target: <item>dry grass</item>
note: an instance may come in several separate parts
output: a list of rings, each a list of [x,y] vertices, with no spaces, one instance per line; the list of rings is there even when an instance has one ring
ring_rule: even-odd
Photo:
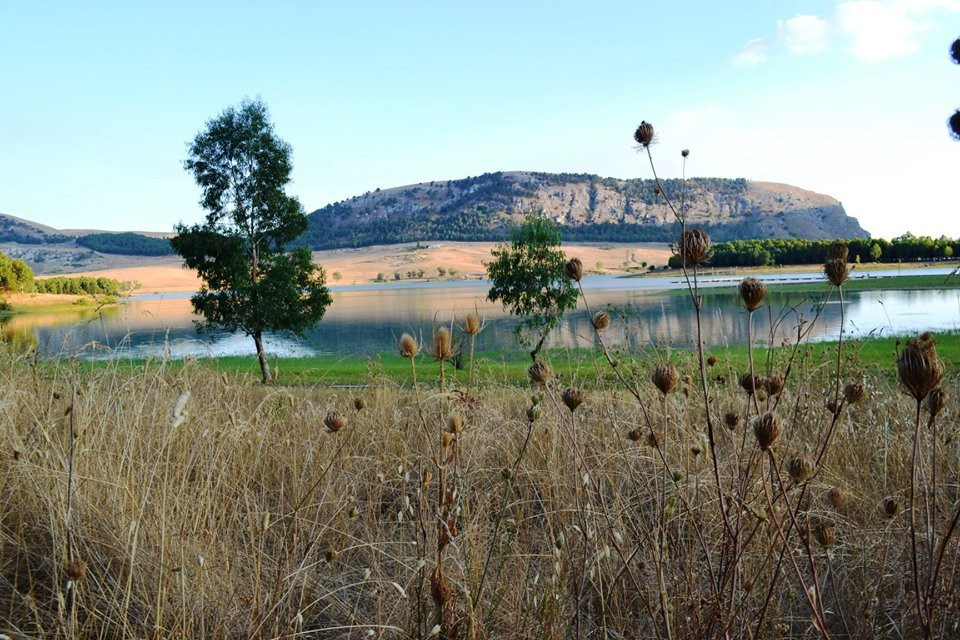
[[[413,391],[375,385],[359,392],[261,387],[190,366],[175,370],[156,363],[131,372],[105,369],[80,376],[69,362],[40,367],[4,354],[0,395],[0,630],[14,637],[185,638],[532,637],[808,637],[816,635],[806,590],[816,580],[829,630],[837,637],[915,637],[917,621],[910,594],[911,559],[906,517],[915,406],[886,373],[867,376],[868,401],[842,411],[822,467],[801,489],[788,480],[786,459],[797,453],[813,454],[833,416],[822,408],[834,390],[828,366],[800,360],[779,405],[784,429],[774,446],[787,496],[802,531],[811,522],[814,540],[836,535],[831,549],[812,544],[812,564],[795,534],[782,563],[776,563],[791,516],[747,425],[751,408],[734,375],[710,382],[716,424],[728,410],[745,415],[733,431],[721,426],[717,435],[719,471],[730,498],[737,490],[729,484],[752,464],[742,508],[729,510],[747,536],[733,588],[714,595],[724,535],[705,435],[703,405],[689,377],[663,400],[646,371],[639,371],[642,404],[620,390],[586,390],[587,401],[573,413],[559,401],[563,387],[528,390],[479,385],[442,394],[431,385]],[[939,517],[946,521],[956,508],[958,467],[954,408],[948,407],[941,434]],[[71,412],[77,430],[72,519],[73,554],[86,565],[70,612],[66,520]],[[956,634],[956,537],[947,550],[937,623],[946,635]],[[347,415],[348,426],[332,433],[323,422],[331,410]],[[838,511],[827,494],[836,487],[850,497]],[[887,518],[882,503],[890,496],[900,505],[897,517]],[[648,446],[647,410],[660,447]],[[542,394],[538,403],[527,418],[532,394]]]

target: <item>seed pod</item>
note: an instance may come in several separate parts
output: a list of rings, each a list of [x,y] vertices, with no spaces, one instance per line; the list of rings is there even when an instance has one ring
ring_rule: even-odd
[[[763,378],[757,375],[749,373],[742,375],[739,382],[741,387],[746,391],[748,395],[753,395],[758,389],[762,389],[764,385]]]
[[[565,275],[573,281],[580,282],[583,276],[583,266],[581,260],[578,258],[572,258],[566,262],[564,269]]]
[[[661,442],[661,438],[658,432],[652,429],[647,432],[646,437],[646,444],[652,448],[658,448]]]
[[[461,329],[466,335],[473,336],[477,335],[482,329],[482,321],[476,313],[469,313],[461,326]]]
[[[739,425],[740,421],[740,417],[739,413],[735,412],[727,412],[724,416],[724,422],[728,429],[733,430]]]
[[[696,266],[706,262],[710,254],[711,242],[708,234],[703,230],[699,228],[693,228],[682,232],[678,242],[678,252],[685,266]]]
[[[404,333],[401,338],[398,344],[398,347],[400,355],[406,358],[413,358],[419,353],[419,346],[415,338],[408,333]]]
[[[765,391],[771,396],[779,395],[783,391],[784,385],[784,381],[781,376],[774,374],[763,379],[763,386]]]
[[[712,355],[706,359],[706,361],[708,366],[712,367],[716,365],[718,361],[716,357]]]
[[[552,372],[550,367],[544,360],[536,359],[528,370],[528,376],[532,383],[540,385],[544,385],[549,381],[552,376]]]
[[[828,412],[836,416],[840,411],[841,407],[840,403],[834,399],[830,399],[825,402],[825,407]]]
[[[845,242],[839,241],[834,241],[828,246],[827,260],[838,260],[847,261],[849,250],[848,246]]]
[[[767,291],[765,286],[760,280],[751,277],[743,279],[738,288],[740,297],[749,313],[755,311],[762,306]]]
[[[691,453],[694,457],[698,457],[702,452],[702,448],[698,445],[694,445],[690,447],[690,451]]]
[[[431,592],[431,597],[438,611],[443,611],[448,602],[453,598],[453,589],[444,575],[441,567],[439,563],[431,574],[430,584]]]
[[[828,549],[833,547],[836,542],[836,532],[835,525],[832,523],[824,521],[818,521],[813,528],[813,533],[814,537],[821,546]]]
[[[74,582],[78,582],[84,578],[86,574],[86,565],[82,560],[74,559],[67,564],[65,571],[68,578]]]
[[[681,156],[684,158],[688,157],[690,152],[689,149],[682,149],[681,152]]]
[[[787,469],[790,477],[797,485],[801,484],[807,480],[813,475],[814,469],[814,463],[806,456],[795,456],[790,458],[787,464]]]
[[[441,361],[451,358],[453,356],[452,339],[450,331],[445,327],[441,327],[434,333],[433,340],[433,356],[436,360]]]
[[[928,395],[926,401],[926,408],[932,417],[937,416],[944,408],[948,399],[947,393],[943,389],[942,387],[935,387]]]
[[[594,316],[592,320],[592,324],[596,331],[600,332],[606,329],[610,325],[611,319],[609,313],[605,311],[598,311]]]
[[[943,369],[936,352],[936,342],[929,333],[925,333],[918,338],[908,340],[904,348],[900,353],[897,361],[898,369],[898,377],[909,393],[918,401],[923,400],[934,389],[938,386],[943,376]]]
[[[330,433],[334,433],[338,432],[347,426],[348,422],[346,416],[337,411],[331,411],[325,416],[324,423]]]
[[[653,125],[643,120],[634,133],[634,140],[640,145],[645,148],[650,146],[653,142],[655,133]]]
[[[843,511],[849,503],[850,495],[838,487],[833,487],[827,492],[826,496],[828,501],[835,510],[839,511]]]
[[[447,418],[446,428],[449,433],[457,434],[461,433],[463,426],[463,417],[456,413],[450,413]]]
[[[581,389],[569,387],[562,392],[562,400],[571,412],[574,412],[585,400],[585,394]]]
[[[864,385],[858,382],[851,382],[844,386],[844,397],[847,403],[853,405],[861,403],[866,398],[866,391]]]
[[[357,411],[361,411],[366,407],[366,403],[363,397],[356,397],[353,402],[354,407]]]
[[[850,266],[845,260],[837,259],[830,259],[825,262],[824,267],[824,273],[827,280],[835,286],[840,287],[849,279]]]
[[[643,432],[639,428],[630,430],[627,434],[627,438],[632,441],[636,442],[640,440],[643,436]]]
[[[679,381],[679,374],[674,365],[669,362],[661,362],[656,365],[652,374],[651,379],[653,383],[664,396],[668,395],[676,386]]]
[[[883,502],[882,507],[885,514],[888,518],[892,518],[896,516],[899,512],[899,505],[895,499],[891,497],[887,497]]]
[[[768,451],[772,446],[780,434],[781,428],[779,419],[773,412],[767,412],[762,415],[754,418],[752,422],[753,431],[759,447],[763,451]]]

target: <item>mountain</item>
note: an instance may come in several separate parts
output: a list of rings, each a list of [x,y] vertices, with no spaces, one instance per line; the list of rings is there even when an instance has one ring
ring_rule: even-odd
[[[500,240],[506,237],[510,224],[532,208],[541,208],[561,226],[566,241],[670,242],[676,237],[675,217],[655,190],[654,180],[605,178],[589,174],[550,173],[517,171],[490,173],[458,180],[444,180],[373,191],[313,211],[309,216],[310,226],[303,239],[314,249],[321,249],[432,240]],[[870,237],[855,218],[848,216],[836,198],[784,184],[720,178],[692,178],[688,181],[664,180],[663,190],[678,206],[684,202],[688,223],[706,227],[715,241],[758,238],[787,237],[813,239]]]

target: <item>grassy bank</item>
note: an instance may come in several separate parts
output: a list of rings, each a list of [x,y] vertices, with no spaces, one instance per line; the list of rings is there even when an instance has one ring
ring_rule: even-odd
[[[345,356],[323,355],[298,358],[270,358],[278,383],[285,385],[361,385],[382,382],[407,385],[413,381],[413,370],[410,361],[393,352],[368,356]],[[562,379],[595,386],[615,382],[615,376],[598,349],[546,349],[543,356]],[[531,361],[528,353],[520,350],[493,351],[476,354],[473,376],[476,384],[517,385],[526,384],[526,373]],[[873,338],[845,341],[844,356],[849,362],[868,370],[892,373],[899,338]],[[259,376],[259,366],[254,356],[232,356],[217,358],[204,358],[188,361],[203,368],[233,377],[245,377],[255,381]],[[710,348],[706,353],[718,360],[710,369],[716,375],[740,374],[748,369],[748,353],[745,345]],[[953,370],[960,370],[960,335],[945,333],[937,335],[941,357]],[[645,363],[666,357],[666,351],[658,348],[618,356],[626,368],[644,369]],[[803,351],[811,363],[827,363],[836,357],[837,342],[830,341],[808,345]],[[427,355],[423,354],[415,359],[417,381],[435,383],[439,379],[440,365]],[[794,352],[792,347],[778,347],[768,350],[756,349],[757,366],[766,366],[767,358],[776,366],[783,367]],[[133,370],[145,363],[141,360],[89,361],[82,366],[90,370],[115,369]],[[465,355],[459,370],[449,361],[445,364],[445,378],[453,384],[467,385],[469,362]],[[682,348],[671,351],[671,359],[685,366],[695,366],[695,354]],[[169,365],[175,368],[184,367],[184,361],[174,361]]]

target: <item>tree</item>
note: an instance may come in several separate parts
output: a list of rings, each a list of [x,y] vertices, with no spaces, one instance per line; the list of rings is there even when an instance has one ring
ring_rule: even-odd
[[[231,332],[241,330],[254,340],[264,384],[272,380],[263,344],[264,332],[288,331],[299,334],[318,323],[331,302],[322,267],[313,263],[307,247],[290,247],[307,228],[308,220],[298,199],[284,193],[292,170],[290,146],[275,135],[265,103],[257,100],[226,109],[200,132],[189,146],[189,158],[183,163],[202,190],[201,204],[207,213],[203,224],[188,226],[178,224],[172,245],[188,267],[197,271],[202,281],[201,289],[191,300],[195,311],[203,317],[197,330],[221,327]]]
[[[525,222],[512,230],[510,245],[502,244],[491,252],[494,260],[487,265],[487,274],[492,284],[487,297],[492,302],[500,301],[510,314],[523,317],[516,330],[519,339],[524,340],[524,329],[538,337],[538,341],[530,356],[535,360],[550,330],[555,328],[566,311],[576,307],[577,289],[564,273],[566,258],[560,247],[561,235],[556,225],[540,212],[534,212],[528,216]]]
[[[870,248],[870,255],[873,262],[879,262],[883,254],[883,251],[880,245],[876,243],[873,243]]]

